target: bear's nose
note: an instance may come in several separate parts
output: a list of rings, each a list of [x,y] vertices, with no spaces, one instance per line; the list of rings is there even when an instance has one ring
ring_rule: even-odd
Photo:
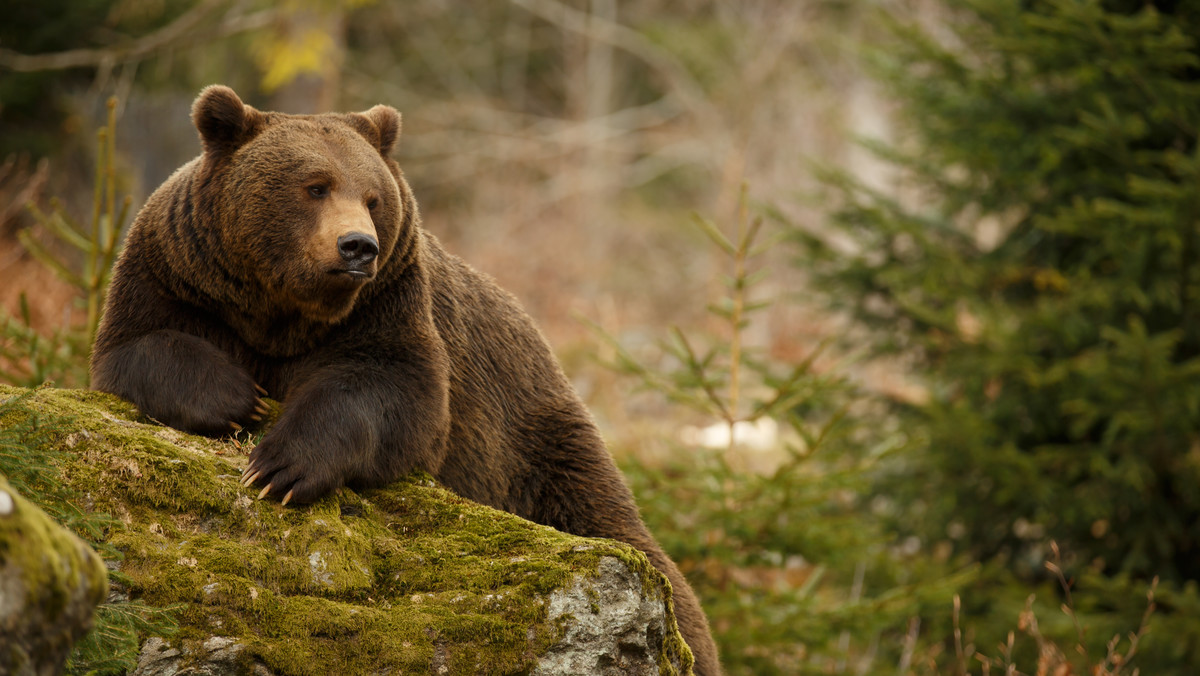
[[[339,253],[344,261],[353,264],[364,265],[374,260],[379,253],[378,242],[374,237],[363,233],[353,232],[338,238],[337,243]]]

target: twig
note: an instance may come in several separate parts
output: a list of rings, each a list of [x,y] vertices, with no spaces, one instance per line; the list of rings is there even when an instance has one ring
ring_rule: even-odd
[[[731,440],[733,429],[733,424],[737,422],[735,417],[736,413],[729,408],[712,386],[703,364],[699,360],[696,353],[682,330],[678,326],[673,326],[672,331],[682,347],[687,357],[686,363],[688,368],[697,379],[708,399],[716,408],[730,426]]]
[[[671,54],[655,45],[636,31],[620,24],[574,9],[554,0],[509,0],[514,4],[564,29],[584,35],[590,39],[608,43],[640,59],[660,73],[672,89],[676,91],[686,105],[699,117],[712,124],[706,125],[712,129],[720,129],[724,127],[719,122],[719,115],[708,99],[702,88],[688,70]]]
[[[1053,555],[1053,560],[1045,562],[1045,567],[1055,574],[1064,592],[1065,601],[1060,608],[1072,621],[1076,630],[1078,639],[1077,650],[1086,660],[1088,673],[1092,673],[1093,666],[1086,650],[1085,638],[1086,632],[1074,610],[1071,588],[1071,582],[1066,578],[1061,566],[1061,554],[1057,542],[1051,540],[1050,545]]]
[[[25,54],[0,48],[0,68],[22,72],[31,72],[81,67],[109,66],[143,59],[161,51],[200,44],[210,40],[264,27],[276,19],[282,10],[272,9],[228,17],[212,30],[200,30],[198,26],[228,0],[204,0],[174,21],[152,33],[125,43],[105,48],[89,48],[39,54]]]
[[[961,601],[959,595],[955,594],[953,598],[953,608],[952,617],[954,641],[956,660],[956,673],[961,676],[966,674],[967,666],[964,654],[960,621]]]
[[[903,640],[902,647],[902,651],[898,667],[898,674],[903,675],[909,673],[915,651],[920,629],[920,616],[914,616],[909,619],[908,629]]]

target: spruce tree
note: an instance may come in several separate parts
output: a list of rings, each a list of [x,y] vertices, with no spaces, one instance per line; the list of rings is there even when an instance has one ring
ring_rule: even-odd
[[[1170,627],[1155,673],[1175,673],[1169,664],[1200,664],[1200,625],[1195,587],[1200,575],[1200,200],[1200,2],[1070,0],[949,2],[935,30],[893,19],[893,40],[872,56],[880,81],[899,103],[897,142],[872,147],[896,167],[897,189],[875,190],[842,173],[827,176],[834,206],[825,231],[796,231],[804,250],[800,261],[823,296],[866,328],[876,356],[899,357],[929,390],[923,401],[893,402],[915,449],[891,473],[898,535],[917,535],[929,549],[950,547],[958,562],[975,561],[1019,584],[1048,590],[1044,560],[1050,540],[1059,543],[1069,578],[1094,579],[1086,610],[1115,612],[1114,627],[1132,631],[1145,604],[1128,603],[1119,590],[1145,590],[1155,575],[1163,579],[1156,621]],[[1104,627],[1088,640],[1105,641],[1113,635]]]

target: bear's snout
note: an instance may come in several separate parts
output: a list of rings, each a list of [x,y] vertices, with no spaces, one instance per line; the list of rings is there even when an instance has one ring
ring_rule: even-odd
[[[338,253],[353,272],[373,262],[379,253],[378,241],[373,236],[359,232],[353,232],[338,237],[337,242]]]
[[[342,280],[334,285],[340,286],[348,283],[353,286],[373,279],[386,253],[382,248],[369,211],[362,201],[336,197],[322,201],[322,211],[317,229],[311,236],[308,245],[313,257],[324,270]]]

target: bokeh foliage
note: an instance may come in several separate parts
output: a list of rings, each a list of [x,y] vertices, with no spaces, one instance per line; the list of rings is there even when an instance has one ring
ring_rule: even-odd
[[[827,176],[838,247],[824,234],[796,228],[805,251],[800,260],[829,304],[852,316],[879,356],[903,355],[926,383],[927,398],[892,402],[892,410],[917,443],[884,477],[897,506],[891,529],[920,539],[927,551],[947,546],[957,560],[983,562],[988,574],[964,599],[974,615],[995,618],[1020,589],[1046,589],[1046,541],[1058,541],[1068,575],[1084,580],[1075,601],[1096,630],[1084,641],[1095,656],[1114,632],[1135,629],[1152,576],[1161,576],[1160,605],[1143,646],[1143,672],[1183,674],[1200,661],[1200,609],[1196,593],[1200,564],[1200,337],[1195,305],[1200,288],[1196,241],[1200,231],[1200,115],[1200,9],[1193,4],[1078,1],[1012,2],[973,0],[955,5],[937,33],[912,22],[892,21],[894,40],[873,54],[878,79],[900,104],[898,143],[873,147],[894,166],[900,191],[885,193],[837,171]],[[1000,626],[980,626],[990,643],[1003,637]]]
[[[86,386],[91,382],[88,370],[91,351],[98,329],[113,267],[132,200],[127,196],[121,200],[119,212],[116,194],[116,99],[111,97],[107,103],[107,124],[97,132],[98,149],[93,182],[93,205],[90,225],[85,227],[70,216],[59,200],[52,200],[50,213],[44,212],[33,202],[26,205],[39,224],[50,236],[48,245],[33,234],[33,229],[19,230],[17,240],[33,258],[73,289],[85,310],[83,327],[67,326],[46,334],[33,324],[26,294],[20,296],[19,314],[13,316],[0,307],[0,381],[32,387],[51,381],[67,386]]]
[[[785,232],[763,237],[764,219],[750,217],[745,190],[735,225],[719,224],[698,216],[693,219],[723,263],[722,292],[706,306],[713,320],[707,330],[673,327],[647,362],[604,333],[602,337],[614,348],[610,367],[700,418],[719,421],[704,431],[712,439],[677,441],[666,463],[645,462],[634,453],[622,463],[650,528],[685,571],[709,615],[725,669],[731,674],[783,674],[864,673],[883,667],[911,665],[920,647],[913,617],[944,615],[955,593],[977,575],[974,565],[953,570],[896,546],[885,522],[871,514],[874,478],[891,459],[905,452],[907,443],[892,421],[867,423],[874,416],[887,414],[846,379],[841,370],[817,366],[827,346],[817,345],[795,364],[775,359],[748,338],[769,311],[778,310],[790,300],[761,290],[773,275],[763,259]]]

